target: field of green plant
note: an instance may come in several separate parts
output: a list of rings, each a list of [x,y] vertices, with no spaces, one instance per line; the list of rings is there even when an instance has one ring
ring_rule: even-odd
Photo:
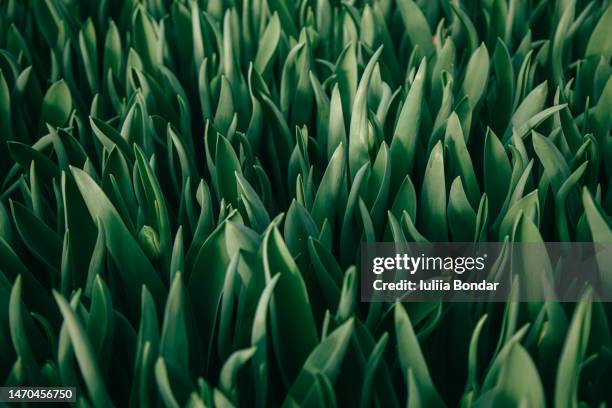
[[[360,301],[360,243],[386,241],[612,242],[612,2],[608,0],[124,0],[0,0],[0,386],[77,386],[77,406],[188,407],[270,406],[355,407],[612,406],[612,307],[585,293],[580,302],[500,303],[364,303]],[[602,280],[612,288],[612,270],[603,270]],[[544,264],[533,263],[531,273],[543,273]]]

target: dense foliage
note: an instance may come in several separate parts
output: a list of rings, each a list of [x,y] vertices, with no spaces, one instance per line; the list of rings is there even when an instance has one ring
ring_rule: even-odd
[[[577,241],[612,242],[612,65],[612,10],[611,1],[549,0],[419,0],[99,0],[2,0],[0,4],[0,385],[77,385],[79,406],[381,406],[560,406],[611,404],[612,346],[612,308],[585,295],[579,304],[543,303],[363,303],[359,302],[359,243],[379,241]],[[602,279],[612,286],[611,270]]]

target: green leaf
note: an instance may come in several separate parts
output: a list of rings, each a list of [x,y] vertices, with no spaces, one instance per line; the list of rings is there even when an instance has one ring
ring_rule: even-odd
[[[111,20],[105,37],[103,57],[103,73],[107,73],[110,69],[116,76],[121,73],[122,61],[122,47],[120,35],[115,22]]]
[[[347,150],[345,125],[343,113],[341,94],[339,90],[339,86],[335,85],[332,92],[329,109],[329,119],[327,143],[326,150],[328,159],[330,159],[339,145],[343,144],[345,151]]]
[[[240,259],[240,253],[236,252],[232,257],[229,264],[227,266],[223,288],[222,297],[219,304],[218,321],[218,330],[217,343],[218,353],[221,360],[226,360],[230,355],[232,350],[232,346],[235,342],[233,336],[232,329],[236,322],[234,315],[234,297],[237,290],[236,288],[239,278],[237,278],[237,272]],[[230,222],[226,225],[232,225]]]
[[[341,143],[336,149],[329,162],[317,191],[312,208],[311,212],[313,219],[320,229],[326,219],[333,225],[335,219],[337,204],[344,180],[345,170],[345,151],[344,147]]]
[[[13,138],[12,134],[13,132],[11,105],[11,94],[3,72],[0,69],[0,121],[5,125],[5,131],[0,138],[0,143],[3,145],[0,148],[0,152],[4,155],[6,152],[6,147],[5,143]],[[5,168],[9,166],[3,165]]]
[[[370,209],[370,215],[372,222],[376,225],[375,232],[380,235],[386,212],[389,194],[391,175],[391,162],[389,150],[385,142],[380,147],[373,166],[371,176],[369,180],[365,194],[365,198]]]
[[[417,205],[417,197],[415,189],[411,179],[409,175],[407,175],[400,186],[393,203],[391,210],[392,214],[397,218],[401,217],[403,212],[406,211],[410,215],[412,219],[416,219]]]
[[[155,227],[154,229],[159,235],[159,243],[163,265],[168,268],[171,248],[171,244],[170,225],[168,213],[166,206],[166,199],[162,191],[158,180],[146,159],[142,150],[136,144],[134,147],[136,160],[136,164],[141,183],[143,187],[148,207],[146,213],[148,221]]]
[[[416,384],[424,404],[428,406],[440,407],[445,406],[443,402],[435,388],[430,376],[428,367],[423,355],[412,325],[409,317],[401,303],[397,302],[394,307],[394,318],[399,360],[403,372],[406,377],[405,380],[408,381],[408,369],[412,370]]]
[[[138,189],[139,198],[142,198],[141,194],[140,185],[134,183],[134,173],[128,167],[128,163],[122,153],[115,147],[110,153],[104,167],[102,178],[101,186],[108,194],[109,199],[115,204],[123,220],[130,231],[135,232],[134,220],[137,216],[138,204],[134,189],[134,184]],[[76,190],[76,186],[70,189]],[[84,202],[81,206],[85,207]],[[79,195],[77,190],[76,194]]]
[[[359,207],[359,211],[361,218],[361,223],[363,226],[363,240],[368,243],[372,243],[376,242],[376,237],[375,228],[371,217],[369,213],[366,205],[363,200],[359,197],[358,203]]]
[[[575,407],[579,406],[579,398],[578,394],[580,375],[590,334],[592,306],[591,295],[588,291],[583,296],[576,308],[571,322],[568,331],[562,351],[559,357],[555,387],[554,398],[554,402],[556,406],[562,406]]]
[[[398,244],[407,242],[407,240],[400,224],[394,214],[388,211],[388,228],[394,243],[398,243]],[[407,216],[410,217],[410,215]]]
[[[523,404],[526,406],[546,406],[546,402],[543,387],[535,365],[526,350],[516,342],[513,342],[508,349],[498,370],[497,383],[493,389],[483,394],[479,401],[483,404],[506,405],[518,405]]]
[[[270,281],[275,274],[280,272],[280,277],[273,295],[271,310],[272,342],[283,380],[286,384],[290,384],[297,376],[308,355],[317,343],[317,334],[310,304],[303,279],[276,226],[274,224],[267,229],[262,244],[263,262],[266,281]]]
[[[417,3],[411,0],[398,0],[397,5],[409,38],[414,48],[418,46],[427,58],[431,58],[435,52],[435,48],[432,39],[433,37],[427,20]]]
[[[40,357],[42,341],[41,337],[22,301],[22,289],[21,276],[18,276],[11,290],[10,297],[8,304],[8,312],[10,333],[13,346],[17,355],[21,361],[28,382],[37,384],[40,380],[40,370],[36,355]]]
[[[357,215],[358,207],[358,200],[363,193],[370,177],[370,165],[364,164],[355,175],[347,200],[345,213],[343,219],[340,240],[340,247],[341,259],[343,263],[350,263],[354,262],[355,252],[355,248],[358,242],[360,231],[357,231],[357,226],[354,220]]]
[[[177,273],[173,280],[166,304],[159,346],[159,354],[164,360],[167,369],[172,376],[172,384],[178,383],[186,389],[190,389],[191,385],[188,368],[195,354],[190,346],[189,341],[188,325],[185,307],[186,295],[181,273]]]
[[[512,114],[515,88],[514,90],[515,83],[513,67],[511,58],[506,44],[498,37],[493,56],[493,62],[496,88],[495,89],[495,98],[491,101],[492,119],[492,127],[498,132],[503,132]]]
[[[162,65],[162,49],[158,46],[159,38],[154,22],[151,17],[147,12],[144,7],[137,7],[133,17],[132,32],[135,50],[142,60],[146,68],[149,73],[155,73],[158,66]]]
[[[503,145],[494,133],[489,130],[485,136],[484,157],[483,174],[484,172],[484,189],[491,203],[491,209],[494,214],[500,210],[507,196],[512,174],[512,171],[508,157]]]
[[[344,124],[349,124],[352,120],[348,114],[353,111],[356,93],[358,86],[358,68],[356,56],[356,46],[354,42],[349,42],[339,55],[335,70],[338,83],[339,96],[342,103],[338,106],[337,110],[344,113],[342,125],[342,129],[344,129]],[[330,119],[335,118],[339,128],[340,122],[337,122],[340,119],[330,113]],[[335,128],[330,125],[330,131]],[[329,153],[330,147],[327,148]]]
[[[612,115],[606,107],[609,106],[612,100],[612,76],[606,82],[598,102],[594,108],[593,117],[595,134],[602,145],[603,149],[606,153],[610,151],[610,145],[606,138],[610,131],[612,124]]]
[[[560,105],[555,105],[535,114],[515,130],[519,137],[523,137],[538,126],[547,119],[554,114],[565,108],[567,106],[564,104]]]
[[[349,169],[352,181],[355,177],[357,172],[361,166],[369,161],[368,121],[367,106],[368,90],[373,71],[382,52],[382,48],[379,48],[371,58],[362,75],[355,97],[350,121],[349,142]]]
[[[124,224],[115,208],[104,193],[91,177],[81,169],[70,167],[80,192],[91,215],[94,220],[99,220],[104,227],[107,249],[117,264],[122,282],[127,293],[128,304],[130,308],[130,314],[134,316],[138,307],[138,300],[142,284],[146,285],[157,302],[162,302],[166,296],[166,290],[156,271]]]
[[[120,133],[106,123],[96,118],[90,117],[90,124],[95,135],[110,153],[116,145],[123,155],[131,161],[135,161],[134,152],[125,138],[124,139]]]
[[[540,205],[537,191],[532,191],[512,204],[503,214],[503,218],[499,219],[501,220],[499,228],[499,237],[501,241],[506,235],[511,235],[516,220],[521,214],[530,217],[535,217],[539,219],[539,209]]]
[[[192,242],[186,256],[185,262],[186,264],[187,272],[190,272],[194,261],[200,249],[200,248],[214,228],[213,212],[212,205],[212,198],[208,187],[204,180],[201,180],[196,192],[196,199],[200,207],[200,213],[193,233]],[[191,195],[188,184],[185,187],[185,197],[190,199]]]
[[[425,172],[420,200],[419,223],[423,231],[428,238],[435,241],[447,241],[448,239],[446,216],[446,192],[444,172],[444,161],[442,143],[438,142],[430,154]]]
[[[524,98],[515,111],[512,117],[511,123],[512,127],[518,129],[532,117],[541,111],[545,105],[548,92],[548,86],[547,81],[545,81],[535,88]],[[507,130],[511,132],[511,129]]]
[[[346,272],[344,276],[336,317],[339,322],[343,322],[349,319],[353,315],[356,305],[357,287],[355,275],[356,275],[356,269],[353,265]]]
[[[513,272],[518,276],[521,294],[528,300],[542,299],[547,287],[553,284],[553,268],[541,234],[537,226],[528,211],[520,213],[514,225],[512,240],[519,243],[529,243],[526,250],[517,250],[512,265]],[[537,217],[537,214],[532,217]]]
[[[470,203],[472,207],[476,208],[480,199],[480,191],[472,163],[471,157],[467,147],[459,119],[455,113],[450,115],[447,124],[445,138],[445,147],[447,148],[450,165],[449,171],[452,175],[456,175],[460,176]]]
[[[267,316],[269,304],[272,297],[273,291],[281,275],[277,272],[267,283],[259,299],[253,321],[251,343],[255,349],[255,353],[253,357],[253,371],[254,381],[256,385],[256,403],[259,408],[267,405],[268,397],[268,375],[269,369],[267,345]]]
[[[303,365],[296,380],[291,387],[287,398],[293,405],[302,403],[306,401],[313,387],[316,386],[316,374],[325,375],[330,381],[334,381],[339,374],[341,366],[346,354],[349,343],[354,331],[354,321],[350,319],[335,330],[314,348]],[[285,401],[285,404],[289,405],[289,401]]]
[[[235,172],[236,182],[241,203],[243,204],[251,227],[262,234],[270,223],[270,218],[265,206],[257,193],[240,172]]]
[[[157,384],[159,388],[159,392],[166,407],[173,408],[179,408],[180,406],[174,395],[170,382],[167,367],[163,358],[164,357],[159,357],[155,365],[155,376]]]
[[[113,306],[110,291],[104,282],[98,274],[94,280],[92,292],[92,301],[86,326],[87,332],[92,344],[92,348],[97,357],[102,373],[106,373],[110,362],[107,357],[111,351],[113,340],[115,318],[113,312]]]
[[[588,166],[588,162],[585,162],[577,168],[563,183],[557,194],[555,196],[555,215],[557,230],[559,235],[560,241],[564,242],[566,241],[570,241],[570,234],[569,230],[568,217],[566,205],[566,201],[569,195],[575,190],[578,183]]]
[[[582,200],[584,207],[587,221],[594,243],[607,243],[612,242],[612,229],[606,218],[603,211],[591,196],[586,187],[583,187]],[[596,258],[599,264],[602,282],[606,290],[612,287],[612,276],[610,266],[612,263],[612,254],[609,249],[605,248],[596,252]]]
[[[146,287],[143,286],[141,296],[141,316],[136,343],[136,354],[134,368],[135,375],[130,398],[130,407],[145,404],[154,399],[150,397],[157,386],[153,380],[154,359],[158,352],[159,336],[159,331],[157,315],[154,301]]]
[[[260,74],[264,75],[272,62],[278,46],[281,34],[281,30],[279,17],[277,13],[274,13],[270,19],[267,26],[260,39],[260,46],[257,52],[254,63],[255,68]]]
[[[120,135],[130,144],[137,144],[143,146],[148,151],[147,146],[151,141],[147,135],[144,110],[144,103],[141,92],[137,90],[134,102],[129,109],[122,125]]]
[[[235,103],[231,84],[226,76],[221,76],[221,89],[218,103],[214,118],[214,122],[215,126],[221,134],[231,137],[230,132],[230,128],[232,127],[232,123],[236,114]]]
[[[79,45],[87,79],[90,89],[93,93],[97,93],[98,89],[98,80],[99,76],[98,72],[99,68],[98,60],[97,41],[95,27],[90,17],[82,27],[79,33]]]
[[[604,12],[597,23],[590,36],[585,53],[585,57],[596,56],[603,58],[605,61],[609,61],[612,54],[612,47],[609,40],[612,36],[612,7],[608,4]]]
[[[42,124],[48,124],[54,127],[60,127],[66,124],[72,111],[72,98],[68,86],[64,80],[59,80],[50,86],[45,95],[43,101],[41,115],[41,120]]]
[[[10,202],[12,215],[17,229],[23,241],[31,252],[52,271],[54,275],[59,276],[59,270],[61,262],[62,246],[62,241],[56,233],[21,204],[11,200]]]
[[[371,400],[374,396],[375,390],[374,388],[377,377],[377,371],[382,367],[383,353],[386,347],[389,338],[388,333],[384,332],[376,344],[367,360],[365,369],[364,370],[365,374],[360,398],[360,407],[364,408],[370,405]]]
[[[288,8],[288,4],[283,1],[279,0],[269,0],[268,5],[272,12],[278,13],[283,30],[289,35],[297,39],[298,35],[298,30],[296,27],[292,17],[291,12]]]
[[[297,259],[299,263],[297,266],[305,267],[304,263],[307,259],[303,256],[306,252],[307,240],[311,237],[318,237],[319,231],[317,226],[310,214],[302,204],[294,200],[289,207],[285,221],[284,230],[285,241],[289,250]]]
[[[567,34],[574,19],[575,11],[575,1],[570,1],[562,10],[562,16],[555,28],[551,50],[550,59],[552,75],[555,85],[562,88],[565,85],[563,63],[563,57]]]
[[[3,273],[10,279],[15,279],[20,275],[25,289],[25,300],[29,307],[34,311],[41,313],[47,312],[47,315],[51,314],[50,319],[54,321],[57,316],[53,311],[53,301],[47,290],[25,265],[12,248],[4,238],[0,238],[0,267]]]
[[[179,158],[182,176],[181,179],[184,183],[185,179],[194,177],[197,173],[192,157],[190,153],[188,153],[187,147],[183,142],[182,138],[176,133],[170,124],[169,124],[167,128],[167,134],[174,147]]]
[[[569,168],[562,154],[550,140],[536,132],[532,132],[532,137],[534,149],[544,167],[546,174],[549,179],[554,192],[556,195],[558,193],[562,185],[569,176],[570,172]]]
[[[487,319],[489,315],[484,314],[479,320],[474,329],[470,340],[468,356],[468,373],[467,384],[466,388],[474,391],[478,391],[478,345],[482,330]]]
[[[53,294],[63,316],[64,320],[71,342],[78,363],[90,397],[93,403],[100,406],[111,406],[113,405],[107,392],[106,387],[103,381],[97,359],[89,338],[78,317],[66,300],[62,295],[54,291]]]
[[[226,268],[230,260],[226,245],[226,221],[224,221],[210,234],[204,243],[199,246],[189,277],[188,288],[200,333],[211,335],[215,323],[217,306],[221,297]],[[205,339],[202,351],[205,356],[209,354],[208,345],[209,339]]]
[[[427,68],[426,60],[423,59],[416,74],[402,107],[399,117],[396,124],[392,141],[390,147],[392,167],[392,177],[391,182],[392,190],[395,191],[406,176],[412,173],[416,151],[422,113],[422,109],[424,86]]]
[[[469,104],[472,109],[476,108],[486,89],[490,63],[487,48],[483,42],[472,54],[467,64],[463,82],[461,88],[463,92],[468,98]]]
[[[336,308],[340,299],[340,290],[342,283],[342,271],[332,253],[317,240],[311,237],[308,241],[308,252],[314,268],[315,276],[321,289],[322,295],[326,301],[328,308],[332,310]]]
[[[454,241],[461,242],[469,242],[474,239],[476,223],[476,213],[471,206],[463,189],[461,180],[458,176],[452,183],[449,195],[448,211],[447,212],[449,230]]]
[[[436,58],[431,75],[431,91],[430,106],[433,113],[439,106],[438,117],[443,111],[444,103],[444,99],[452,99],[452,92],[445,90],[451,80],[446,80],[454,75],[454,67],[456,63],[456,53],[455,44],[450,36],[444,42],[441,48],[437,52]],[[447,109],[450,109],[450,102],[447,102]]]
[[[252,347],[236,351],[227,359],[222,368],[219,377],[219,384],[220,390],[228,396],[232,396],[238,384],[236,384],[238,374],[241,369],[252,357],[256,351],[256,347]]]
[[[73,165],[83,167],[88,158],[83,147],[77,139],[63,129],[57,129],[57,130],[50,128],[49,132],[53,140],[54,149],[58,157],[64,156],[64,158],[60,160],[61,169],[67,171],[69,165]]]
[[[7,143],[9,152],[13,159],[25,169],[29,169],[32,162],[36,162],[36,168],[40,175],[47,179],[56,178],[60,176],[60,171],[56,164],[38,150],[25,144],[18,142],[11,141]]]

